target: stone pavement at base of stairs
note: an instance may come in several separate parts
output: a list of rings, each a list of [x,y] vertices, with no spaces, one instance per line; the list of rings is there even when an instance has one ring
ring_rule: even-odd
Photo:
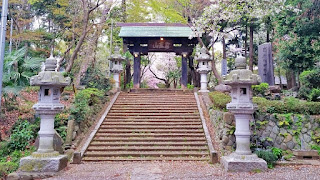
[[[251,172],[229,173],[225,172],[219,164],[210,164],[206,162],[193,161],[155,162],[149,162],[146,161],[142,162],[114,162],[92,163],[86,163],[77,165],[75,164],[71,164],[56,177],[48,178],[51,180],[67,179],[74,180],[104,180],[108,179],[115,180],[162,180],[170,179],[174,180],[179,179],[194,179],[198,180],[227,179],[253,179],[262,180],[260,179],[277,180],[285,179],[294,180],[298,179],[301,180],[316,180],[320,179],[320,166],[307,165],[291,166],[278,166],[265,172]]]

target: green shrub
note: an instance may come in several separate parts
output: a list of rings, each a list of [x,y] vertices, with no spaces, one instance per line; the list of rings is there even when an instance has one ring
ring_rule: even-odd
[[[56,115],[54,123],[54,127],[55,129],[63,140],[65,140],[67,132],[67,126],[70,114],[69,112],[63,112],[61,113],[57,115]]]
[[[319,101],[318,97],[320,97],[320,89],[316,88],[313,88],[308,96],[308,101]]]
[[[187,84],[187,88],[193,90],[194,89],[194,85],[190,84]]]
[[[32,124],[26,120],[22,121],[17,121],[13,127],[11,133],[10,139],[7,148],[8,146],[8,148],[10,152],[14,150],[23,150],[28,146],[31,141],[35,139],[39,130],[39,123],[34,123]]]
[[[291,97],[284,98],[284,100],[283,101],[277,100],[268,100],[262,97],[253,97],[253,103],[257,104],[258,106],[258,111],[268,113],[274,113],[285,114],[289,113],[302,114],[306,114],[315,115],[320,114],[320,102],[307,102]]]
[[[226,109],[226,105],[231,102],[231,97],[227,94],[217,91],[213,91],[215,92],[211,92],[210,91],[209,96],[213,103],[214,108],[221,109],[219,110],[224,110]]]
[[[308,99],[308,98],[311,93],[312,89],[317,88],[315,89],[320,88],[320,68],[316,68],[316,69],[309,71],[305,71],[300,74],[299,78],[301,86],[299,90],[299,95],[301,98]]]
[[[272,168],[274,167],[274,163],[278,160],[277,156],[268,150],[258,150],[260,151],[255,151],[255,155],[256,153],[258,157],[263,159],[267,162],[268,168]]]
[[[267,92],[269,88],[269,84],[267,83],[262,83],[258,85],[252,85],[253,94],[255,95],[255,96],[260,94],[260,95],[264,96]]]
[[[283,154],[283,153],[282,149],[274,147],[273,148],[272,146],[271,151],[277,158],[277,160],[281,159]]]
[[[4,157],[10,153],[10,149],[9,151],[8,146],[9,142],[7,141],[1,141],[0,144],[0,158],[3,157]]]
[[[98,68],[94,68],[90,67],[85,74],[85,75],[81,80],[81,85],[85,85],[87,89],[88,88],[95,88],[101,90],[105,92],[108,92],[111,88],[109,80]]]
[[[9,141],[6,141],[0,142],[0,179],[3,178],[8,175],[8,174],[17,170],[19,166],[19,162],[21,158],[27,156],[31,155],[31,153],[35,151],[35,147],[32,146],[28,148],[29,144],[34,140],[39,130],[39,119],[36,119],[34,123],[31,124],[31,123],[25,120],[19,120],[15,123],[13,127],[12,126],[11,135]]]
[[[319,155],[320,155],[320,146],[318,145],[311,145],[311,149],[316,150],[317,150]]]
[[[101,103],[102,97],[104,96],[104,92],[101,90],[94,88],[89,88],[87,89],[81,90],[81,91],[77,93],[75,97],[75,101],[73,105],[73,107],[71,107],[71,114],[74,119],[78,122],[84,121],[85,120],[87,116],[91,115],[91,111],[95,109],[90,107],[93,107]]]
[[[4,177],[18,169],[19,165],[19,163],[15,162],[0,162],[0,178],[3,177]]]

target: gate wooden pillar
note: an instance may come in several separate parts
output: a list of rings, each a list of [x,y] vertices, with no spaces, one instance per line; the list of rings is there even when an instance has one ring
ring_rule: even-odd
[[[139,52],[133,52],[134,58],[134,67],[133,80],[133,84],[134,88],[140,88],[140,83],[141,67],[141,56]]]
[[[181,79],[181,87],[182,89],[186,89],[187,88],[188,76],[187,78],[188,73],[188,69],[187,60],[188,53],[187,52],[183,52],[181,53],[182,57],[182,63],[181,67],[182,65],[181,69],[182,67],[181,72],[182,70]]]

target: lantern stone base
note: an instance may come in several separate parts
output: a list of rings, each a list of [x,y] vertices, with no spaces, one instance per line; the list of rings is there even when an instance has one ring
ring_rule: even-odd
[[[20,164],[19,171],[24,172],[35,172],[39,173],[46,172],[57,172],[63,169],[67,166],[68,160],[67,156],[65,155],[61,155],[49,157],[35,157],[31,155],[23,158],[20,160]]]
[[[257,157],[258,156],[254,154],[248,155],[240,155],[233,153],[228,156],[223,156],[221,159],[221,163],[224,167],[226,171],[233,172],[241,172],[260,171],[264,171],[268,170],[266,161],[262,159]]]

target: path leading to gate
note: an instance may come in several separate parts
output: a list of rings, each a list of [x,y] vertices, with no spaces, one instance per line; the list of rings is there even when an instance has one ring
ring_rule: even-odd
[[[227,173],[221,168],[219,164],[210,164],[204,161],[182,161],[166,162],[148,161],[146,162],[141,161],[137,162],[122,162],[86,163],[77,165],[73,164],[69,165],[68,168],[59,175],[49,179],[52,180],[56,180],[60,179],[67,180],[169,180],[185,179],[200,180],[212,180],[233,179],[242,180],[246,179],[255,180],[262,180],[266,179],[271,180],[318,180],[320,176],[319,166],[278,166],[274,169],[270,169],[266,172],[246,173],[247,172]]]
[[[143,160],[200,160],[209,161],[209,152],[207,142],[194,93],[190,91],[172,90],[140,90],[137,92],[121,92],[90,144],[87,150],[84,154],[83,161],[120,161]]]

